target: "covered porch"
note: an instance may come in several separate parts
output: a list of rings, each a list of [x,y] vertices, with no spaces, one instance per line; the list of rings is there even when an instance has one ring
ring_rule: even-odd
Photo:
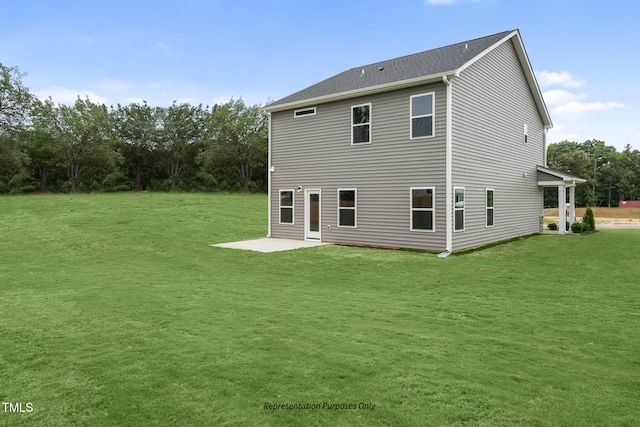
[[[560,172],[541,166],[537,166],[537,171],[538,185],[541,187],[558,187],[558,214],[559,218],[558,231],[561,234],[566,233],[567,225],[566,203],[567,195],[567,188],[569,191],[568,216],[568,222],[569,226],[575,222],[575,185],[586,182],[586,180],[564,173]]]

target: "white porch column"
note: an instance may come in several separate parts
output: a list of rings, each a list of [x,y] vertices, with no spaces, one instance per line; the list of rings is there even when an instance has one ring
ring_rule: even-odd
[[[558,185],[558,212],[559,218],[558,230],[559,234],[566,234],[566,189],[564,185]]]
[[[574,223],[575,221],[575,185],[572,185],[569,189],[570,206],[569,209],[569,223],[570,225]]]

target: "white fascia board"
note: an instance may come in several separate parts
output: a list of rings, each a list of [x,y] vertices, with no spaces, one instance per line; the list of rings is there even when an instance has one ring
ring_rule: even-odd
[[[586,182],[586,180],[578,178],[572,178],[570,179],[566,179],[555,181],[538,181],[538,186],[548,187],[557,186],[563,186],[567,187],[574,186],[577,184],[580,184]]]
[[[327,103],[351,98],[379,93],[430,83],[441,82],[444,76],[455,75],[457,71],[454,70],[446,72],[388,83],[380,85],[363,88],[312,98],[292,102],[278,105],[272,107],[268,106],[263,107],[263,110],[270,113],[287,110],[307,105]]]
[[[502,39],[497,42],[493,45],[486,49],[482,52],[471,59],[459,68],[458,67],[457,73],[459,74],[467,68],[475,63],[488,54],[507,40],[513,37],[518,31],[514,31]]]
[[[538,181],[538,186],[547,187],[561,186],[564,185],[564,181],[558,180],[560,181]]]

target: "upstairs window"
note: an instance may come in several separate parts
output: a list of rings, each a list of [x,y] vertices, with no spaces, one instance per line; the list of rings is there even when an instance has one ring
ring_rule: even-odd
[[[366,144],[371,143],[371,104],[365,104],[352,107],[352,144]]]
[[[338,227],[350,227],[355,228],[357,225],[357,189],[338,189]]]
[[[279,207],[280,214],[279,223],[282,224],[294,224],[294,194],[293,190],[280,190]]]
[[[411,99],[411,139],[430,137],[434,137],[434,93],[429,93],[427,94],[423,94],[411,96],[410,101]]]

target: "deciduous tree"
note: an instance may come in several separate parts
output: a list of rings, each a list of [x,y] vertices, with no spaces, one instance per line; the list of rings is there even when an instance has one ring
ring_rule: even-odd
[[[120,145],[125,163],[133,175],[134,181],[134,190],[139,191],[143,190],[142,177],[143,170],[149,166],[151,155],[157,144],[162,126],[161,119],[161,109],[149,106],[146,101],[141,104],[133,103],[126,106],[119,105],[112,112],[115,122],[115,129],[121,143]]]
[[[222,166],[233,166],[236,170],[242,183],[242,187],[245,192],[249,192],[249,183],[252,178],[257,167],[262,165],[261,172],[266,173],[265,169],[268,145],[268,137],[267,120],[259,105],[246,106],[242,99],[232,100],[224,104],[214,106],[207,120],[206,131],[203,137],[204,149],[199,158],[200,162],[207,168],[211,169]]]
[[[24,76],[17,67],[7,67],[0,63],[0,133],[13,133],[26,122],[31,108],[31,104],[33,97],[27,88],[23,86],[22,79]]]
[[[73,106],[59,105],[57,109],[57,117],[56,122],[57,136],[63,142],[63,156],[71,186],[71,193],[76,191],[80,175],[85,167],[114,166],[119,157],[113,145],[114,139],[112,118],[103,104],[98,105],[87,99],[78,98]]]
[[[205,112],[201,105],[197,106],[192,106],[186,103],[180,104],[174,102],[170,107],[160,110],[161,116],[161,126],[159,142],[159,147],[163,152],[164,158],[167,165],[168,176],[171,181],[171,191],[176,191],[180,175],[185,165],[194,159],[196,151],[195,143],[201,136],[204,122]]]

